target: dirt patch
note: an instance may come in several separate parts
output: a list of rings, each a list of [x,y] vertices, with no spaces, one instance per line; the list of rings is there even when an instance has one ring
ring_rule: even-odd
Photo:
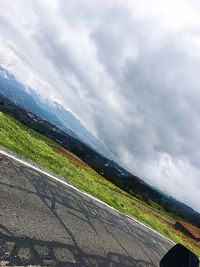
[[[88,168],[87,164],[86,164],[79,158],[75,155],[69,151],[61,147],[55,146],[57,145],[49,144],[48,144],[55,152],[67,158],[75,164],[80,166],[80,164],[82,168],[83,167]]]

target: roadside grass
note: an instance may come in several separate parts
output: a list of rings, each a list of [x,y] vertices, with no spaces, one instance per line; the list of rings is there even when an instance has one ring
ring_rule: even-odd
[[[134,217],[152,228],[163,235],[177,243],[181,243],[193,251],[196,255],[200,256],[200,246],[196,243],[174,229],[173,226],[167,223],[150,211],[145,209],[148,204],[139,201],[110,182],[98,174],[91,168],[70,152],[64,149],[51,140],[30,129],[18,122],[14,119],[0,112],[0,145],[1,145],[13,151],[55,173],[62,176],[70,183],[81,190],[99,199],[123,213]],[[133,204],[132,200],[137,201],[145,207],[143,208]],[[165,212],[159,211],[163,214]]]

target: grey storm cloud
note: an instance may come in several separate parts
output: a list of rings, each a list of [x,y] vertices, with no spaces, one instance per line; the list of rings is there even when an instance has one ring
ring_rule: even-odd
[[[46,0],[12,1],[0,0],[1,7],[0,16],[0,51],[0,63],[12,71],[22,81],[37,90],[45,97],[57,101],[70,110],[118,157],[118,161],[126,168],[142,177],[149,183],[200,211],[200,198],[199,194],[200,184],[200,125],[199,121],[200,111],[199,101],[200,97],[200,33],[199,29],[200,23],[199,15],[200,7],[198,1],[167,1],[155,0],[151,1],[151,7],[148,0],[134,1],[123,0],[119,1],[100,1],[86,0],[82,1]]]

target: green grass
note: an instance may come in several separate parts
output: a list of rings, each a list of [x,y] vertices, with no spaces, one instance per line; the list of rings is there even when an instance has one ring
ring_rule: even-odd
[[[135,205],[131,201],[132,199],[137,200],[114,185],[98,174],[92,169],[84,163],[78,160],[67,157],[55,151],[50,145],[51,144],[55,146],[55,143],[47,138],[24,126],[12,118],[0,112],[0,145],[18,153],[26,158],[35,162],[45,168],[66,178],[66,180],[81,190],[94,196],[120,211],[121,212],[133,216],[142,222],[148,225],[160,233],[174,241],[185,245],[199,256],[200,256],[200,248],[191,243],[180,234],[177,233],[173,228],[161,221],[155,216],[148,211]],[[154,210],[156,208],[156,204],[152,202]],[[140,205],[143,201],[139,201]]]

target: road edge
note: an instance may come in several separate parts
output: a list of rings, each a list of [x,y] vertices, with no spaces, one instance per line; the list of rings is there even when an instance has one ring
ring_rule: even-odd
[[[175,245],[175,242],[169,239],[155,230],[133,217],[119,211],[118,210],[99,199],[77,188],[76,187],[65,180],[64,177],[54,174],[47,170],[42,168],[42,167],[35,163],[27,159],[26,159],[20,155],[1,146],[0,147],[0,154],[1,154],[10,158],[32,169],[37,171],[46,176],[56,181],[61,183],[66,186],[92,199],[113,210],[119,214],[125,216],[130,219],[142,226],[155,233],[167,241],[172,245]]]

